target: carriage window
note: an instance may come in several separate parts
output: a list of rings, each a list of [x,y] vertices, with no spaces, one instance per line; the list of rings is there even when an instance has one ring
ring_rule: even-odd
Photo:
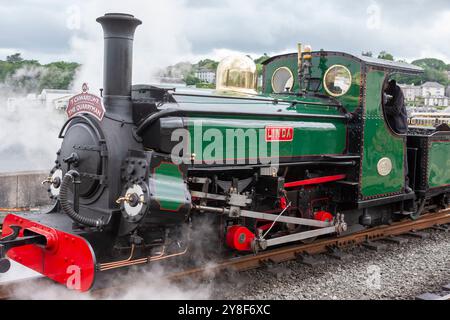
[[[337,97],[341,96],[347,93],[350,89],[352,80],[352,76],[349,70],[345,67],[341,65],[334,65],[327,70],[324,77],[324,87],[328,94],[332,96]]]
[[[286,67],[279,67],[274,73],[272,77],[272,88],[275,93],[290,92],[292,89],[294,81],[294,77],[291,71],[291,70]]]

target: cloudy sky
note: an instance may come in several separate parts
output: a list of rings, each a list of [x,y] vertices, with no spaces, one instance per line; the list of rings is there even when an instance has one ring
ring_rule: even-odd
[[[138,29],[136,36],[135,56],[137,73],[144,75],[154,68],[183,60],[193,61],[204,56],[219,59],[234,51],[238,51],[256,56],[265,53],[271,54],[294,51],[298,42],[311,44],[314,49],[338,50],[352,53],[389,51],[397,58],[409,60],[431,56],[443,59],[450,64],[450,0],[359,0],[320,1],[314,0],[153,0],[146,1],[125,0],[0,0],[0,59],[5,59],[6,55],[21,51],[25,57],[47,62],[58,60],[70,60],[82,62],[90,72],[97,72],[102,56],[101,27],[95,23],[95,18],[107,12],[128,12],[143,20],[144,24]]]

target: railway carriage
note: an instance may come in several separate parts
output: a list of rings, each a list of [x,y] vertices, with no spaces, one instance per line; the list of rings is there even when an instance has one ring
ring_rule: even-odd
[[[383,84],[395,73],[416,74],[423,70],[412,65],[328,51],[313,52],[300,46],[298,52],[274,57],[264,62],[262,93],[256,93],[257,72],[253,62],[244,56],[225,59],[218,67],[216,92],[209,94],[192,94],[159,87],[131,84],[133,32],[141,22],[132,16],[123,14],[107,14],[97,20],[103,26],[105,41],[104,86],[101,99],[85,91],[72,99],[67,110],[69,118],[61,130],[62,145],[46,183],[51,198],[55,200],[55,207],[46,214],[9,214],[4,221],[0,247],[2,272],[8,270],[10,258],[65,285],[78,275],[77,290],[85,291],[92,287],[97,275],[111,270],[189,255],[191,248],[203,243],[227,254],[257,252],[272,247],[299,241],[309,241],[324,235],[340,235],[410,217],[416,220],[426,208],[446,207],[449,203],[450,183],[450,133],[417,128],[404,135],[397,134],[389,126],[384,114]],[[192,240],[191,233],[206,216],[214,231]],[[414,191],[406,193],[405,175]]]
[[[446,113],[414,113],[408,118],[408,122],[410,126],[415,127],[415,126],[422,127],[435,127],[444,124],[450,125],[450,114]]]

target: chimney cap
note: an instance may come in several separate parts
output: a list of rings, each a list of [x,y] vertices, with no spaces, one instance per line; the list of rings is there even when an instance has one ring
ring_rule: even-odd
[[[142,21],[136,18],[132,14],[118,13],[106,13],[105,15],[97,18],[96,21],[102,25],[104,32],[104,38],[121,38],[126,39],[133,40],[134,34],[136,27],[142,24]]]
[[[105,15],[97,18],[96,20],[97,22],[101,22],[107,20],[115,19],[116,20],[124,20],[133,21],[138,25],[142,24],[142,21],[134,17],[135,16],[130,14],[124,13],[105,13]]]

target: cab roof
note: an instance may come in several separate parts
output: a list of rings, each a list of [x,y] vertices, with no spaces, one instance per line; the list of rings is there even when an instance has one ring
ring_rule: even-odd
[[[423,68],[405,62],[397,61],[393,61],[375,58],[366,56],[359,55],[354,58],[361,60],[366,64],[372,66],[380,67],[384,69],[389,69],[393,71],[396,71],[404,73],[413,74],[419,74],[424,72]]]
[[[388,71],[393,73],[398,72],[406,74],[420,74],[424,72],[423,68],[404,62],[392,61],[370,57],[359,55],[353,55],[341,52],[329,51],[316,51],[311,53],[314,56],[318,56],[322,55],[329,56],[346,56],[366,65],[371,66],[377,67]],[[272,57],[263,62],[263,66],[277,59],[284,57],[293,56],[297,56],[297,53],[290,53]]]

